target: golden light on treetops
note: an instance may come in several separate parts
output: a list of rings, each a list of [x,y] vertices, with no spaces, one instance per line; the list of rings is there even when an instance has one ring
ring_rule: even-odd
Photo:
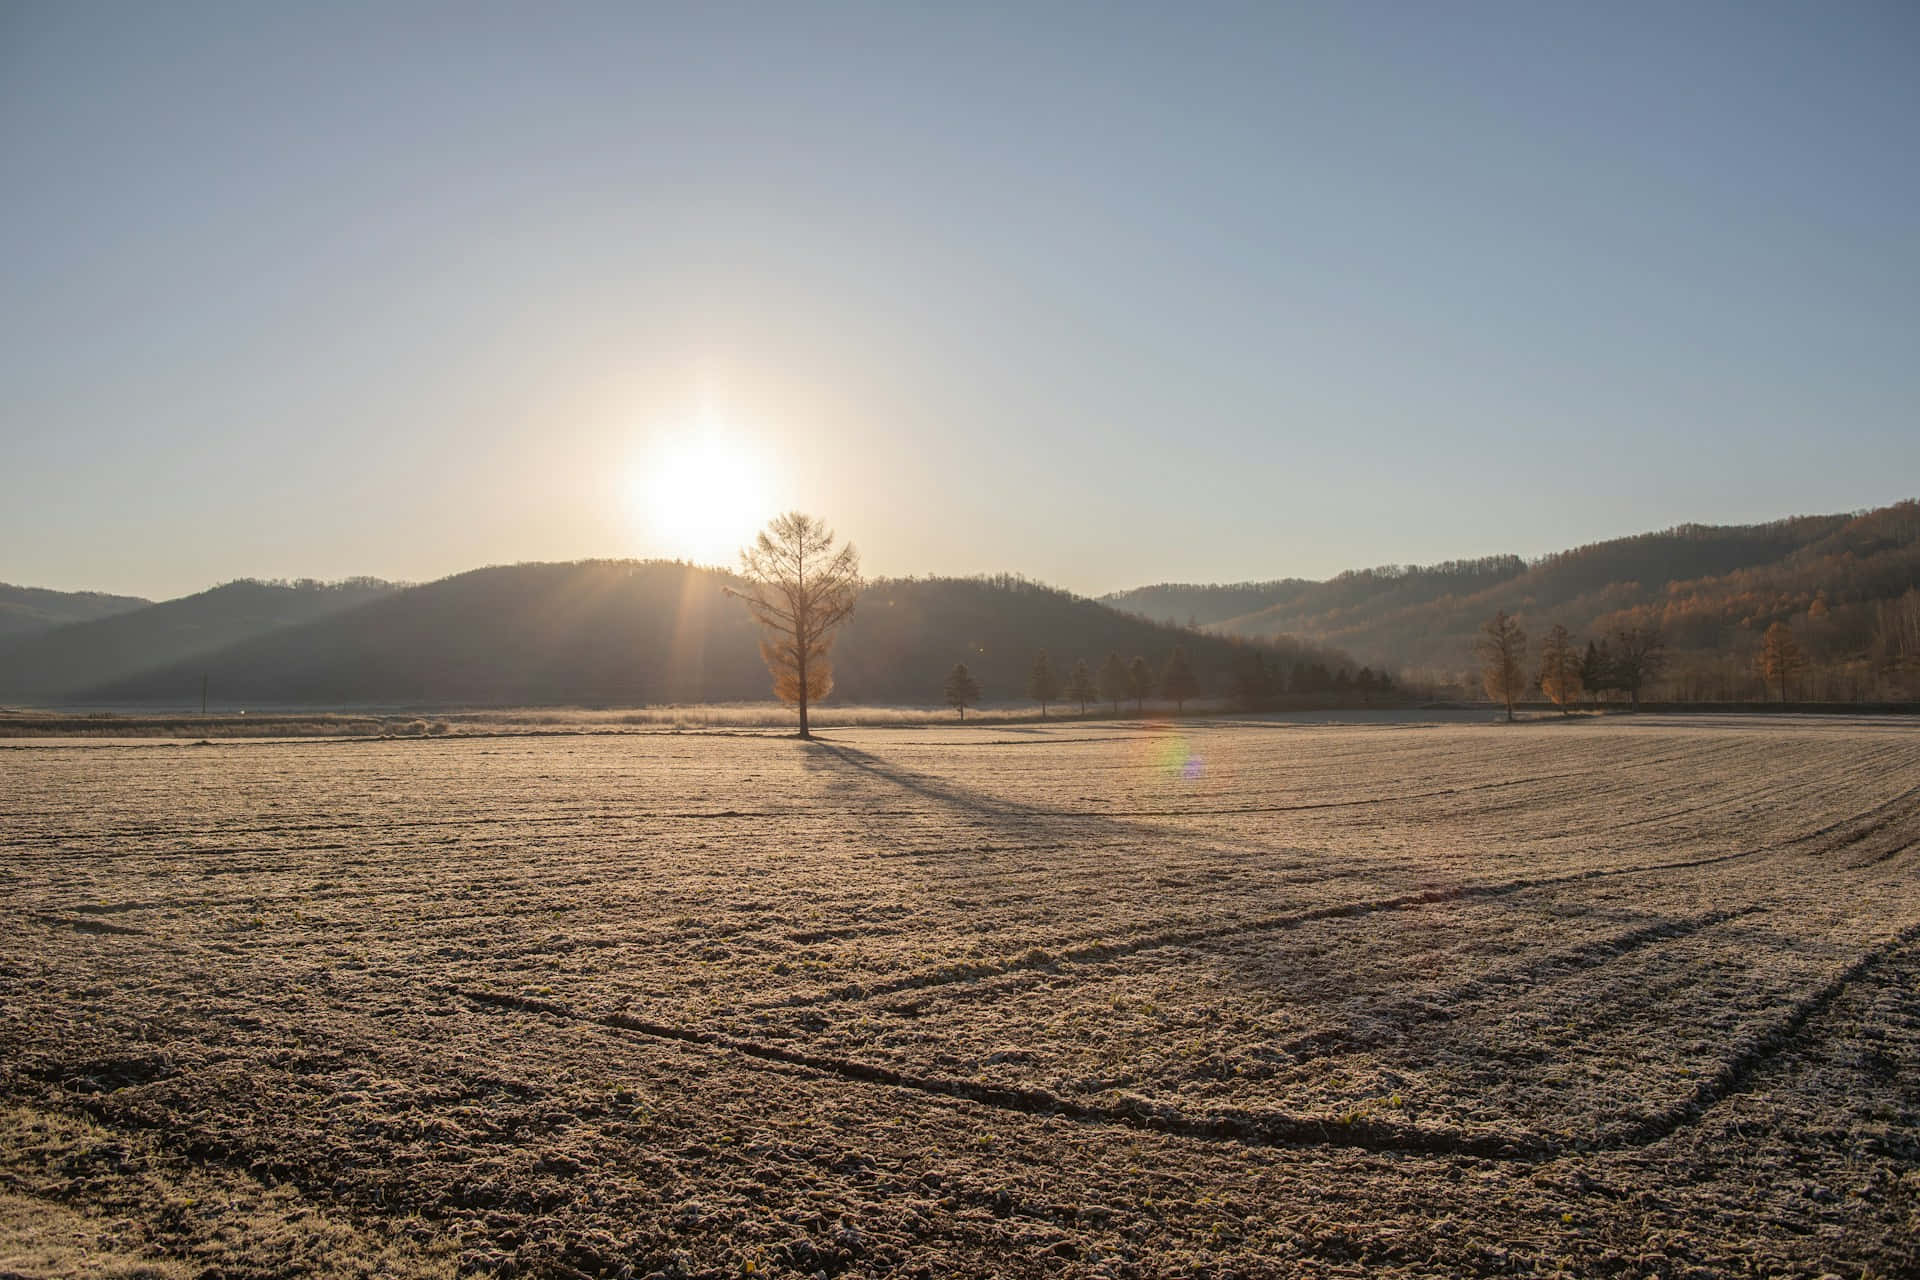
[[[750,436],[710,414],[686,424],[657,432],[634,463],[629,477],[627,498],[648,554],[689,560],[698,563],[730,566],[743,542],[750,540],[770,504],[767,464],[762,449]]]

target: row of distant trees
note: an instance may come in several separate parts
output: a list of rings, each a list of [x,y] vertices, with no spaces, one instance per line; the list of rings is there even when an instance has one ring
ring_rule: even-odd
[[[1043,720],[1053,702],[1076,703],[1083,716],[1091,703],[1106,702],[1117,715],[1123,702],[1133,702],[1136,712],[1143,710],[1145,700],[1153,696],[1174,703],[1177,711],[1204,691],[1183,647],[1176,646],[1157,672],[1143,655],[1127,660],[1111,652],[1096,671],[1078,659],[1063,678],[1044,649],[1035,656],[1024,694],[1040,705]],[[1363,666],[1356,672],[1318,662],[1296,662],[1289,668],[1251,647],[1236,658],[1231,671],[1231,700],[1237,707],[1252,711],[1273,709],[1286,694],[1333,694],[1342,698],[1358,697],[1363,703],[1398,691],[1392,677]],[[950,671],[943,691],[944,701],[964,718],[966,709],[981,705],[981,686],[963,662]]]
[[[1490,698],[1505,705],[1507,720],[1513,720],[1513,705],[1535,687],[1566,714],[1584,698],[1590,702],[1606,694],[1624,694],[1637,711],[1642,691],[1667,667],[1667,644],[1658,628],[1648,626],[1619,628],[1609,636],[1588,641],[1582,653],[1565,626],[1555,623],[1540,644],[1537,666],[1528,666],[1528,638],[1522,625],[1503,610],[1485,623],[1476,646],[1482,665],[1483,687]],[[1753,662],[1757,673],[1783,703],[1789,699],[1797,679],[1807,670],[1808,660],[1792,628],[1778,620],[1766,629]]]
[[[1175,702],[1177,711],[1202,691],[1184,648],[1177,645],[1157,674],[1144,656],[1135,656],[1130,662],[1111,652],[1095,673],[1084,659],[1077,660],[1063,679],[1045,650],[1038,651],[1027,678],[1026,697],[1040,704],[1042,719],[1053,702],[1077,703],[1083,716],[1090,702],[1109,702],[1117,715],[1122,702],[1133,701],[1137,711],[1143,709],[1146,698],[1157,696]],[[982,688],[964,663],[955,665],[944,684],[944,701],[964,719],[967,708],[980,705]]]
[[[1528,636],[1519,622],[1502,610],[1486,622],[1476,646],[1482,665],[1483,686],[1489,698],[1504,704],[1508,721],[1513,719],[1513,706],[1535,685],[1566,714],[1584,698],[1595,698],[1606,693],[1624,694],[1637,711],[1642,691],[1663,669],[1667,654],[1665,642],[1657,627],[1622,627],[1607,637],[1589,640],[1582,654],[1566,627],[1554,623],[1541,644],[1537,669],[1528,665]]]

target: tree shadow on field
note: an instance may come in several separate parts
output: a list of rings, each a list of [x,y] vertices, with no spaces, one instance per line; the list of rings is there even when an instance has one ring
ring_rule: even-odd
[[[859,749],[815,739],[807,743],[803,763],[809,771],[837,774],[843,777],[875,779],[950,809],[957,810],[999,830],[1031,836],[1038,831],[1059,837],[1096,835],[1140,837],[1154,830],[1146,825],[1113,818],[1094,812],[1045,808],[1000,797],[905,768]]]

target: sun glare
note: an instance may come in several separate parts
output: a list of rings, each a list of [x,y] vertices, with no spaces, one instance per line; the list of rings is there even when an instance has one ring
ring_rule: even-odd
[[[734,566],[739,551],[769,516],[767,477],[761,451],[739,434],[715,423],[704,423],[660,437],[638,463],[629,492],[649,553],[727,567]]]

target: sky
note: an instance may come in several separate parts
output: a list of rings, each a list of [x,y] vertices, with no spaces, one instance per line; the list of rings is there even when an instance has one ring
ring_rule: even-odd
[[[963,4],[0,3],[0,582],[171,597],[242,576],[427,580],[486,564],[620,555],[722,560],[777,510],[809,510],[855,541],[870,575],[1016,572],[1091,595],[1150,582],[1325,577],[1350,567],[1555,549],[1688,521],[1743,522],[1875,506],[1920,493],[1920,6],[1889,3]]]

